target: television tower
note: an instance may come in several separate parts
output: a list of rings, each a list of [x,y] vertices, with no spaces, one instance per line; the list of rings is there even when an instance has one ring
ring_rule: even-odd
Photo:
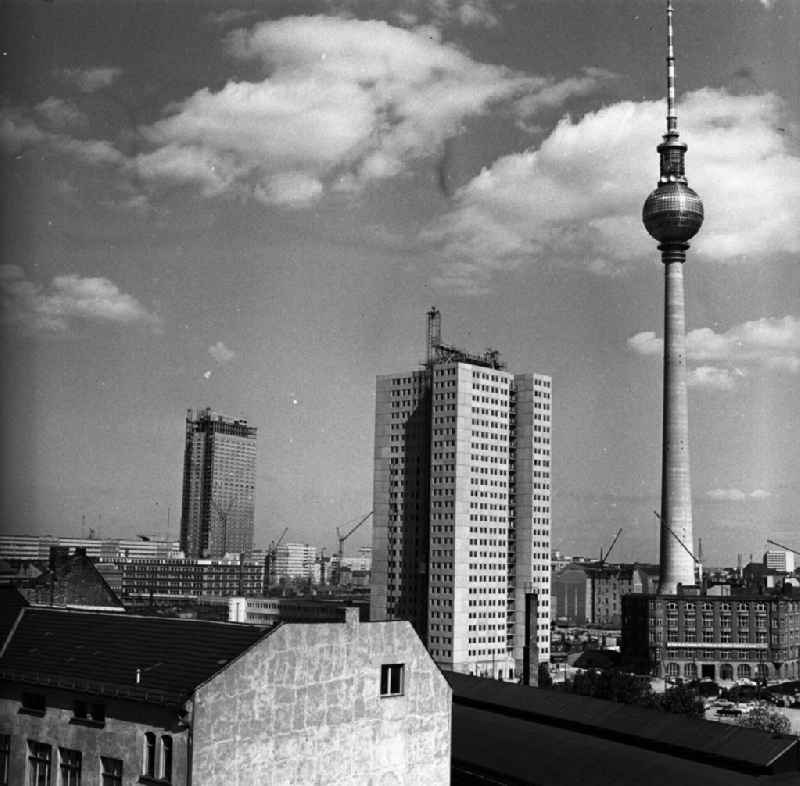
[[[657,148],[660,158],[660,175],[657,187],[648,197],[643,208],[642,218],[648,233],[658,241],[665,272],[662,469],[659,594],[676,594],[678,585],[694,585],[694,562],[689,552],[683,548],[670,531],[691,551],[693,541],[688,426],[685,315],[683,268],[690,239],[697,233],[703,223],[704,211],[700,198],[687,184],[684,162],[687,145],[679,140],[675,102],[675,62],[673,46],[672,3],[667,2],[667,125],[663,140]]]

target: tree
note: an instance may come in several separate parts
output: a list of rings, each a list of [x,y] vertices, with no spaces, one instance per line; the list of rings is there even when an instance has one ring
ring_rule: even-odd
[[[679,714],[684,714],[690,717],[702,718],[704,714],[704,704],[694,689],[684,684],[680,684],[665,691],[662,695],[654,697],[653,705],[662,711]]]
[[[748,728],[759,729],[770,733],[774,736],[790,735],[791,731],[791,723],[788,717],[776,710],[770,708],[765,704],[760,704],[738,719],[738,725]]]

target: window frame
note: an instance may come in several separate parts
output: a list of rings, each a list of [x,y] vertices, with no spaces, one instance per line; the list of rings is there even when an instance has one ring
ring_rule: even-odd
[[[102,786],[122,786],[123,782],[123,760],[112,757],[100,755],[101,767],[101,782]]]
[[[401,696],[405,695],[405,664],[401,663],[388,663],[386,664],[381,664],[380,677],[380,698],[387,698]]]
[[[82,752],[79,750],[71,749],[59,746],[58,750],[59,754],[59,786],[80,786],[82,774]]]
[[[28,771],[28,783],[32,786],[40,786],[40,784],[47,786],[51,783],[52,769],[52,747],[50,744],[28,739],[28,753],[27,757]]]

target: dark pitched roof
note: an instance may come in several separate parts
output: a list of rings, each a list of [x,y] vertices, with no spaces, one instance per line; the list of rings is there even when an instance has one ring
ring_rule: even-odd
[[[600,737],[531,720],[523,720],[488,710],[454,703],[452,743],[453,784],[503,784],[510,786],[671,786],[756,786],[797,784],[798,772],[769,776],[757,776],[737,772]]]
[[[82,551],[72,555],[53,553],[50,570],[37,577],[21,582],[19,586],[21,591],[32,605],[63,606],[103,607],[124,611],[123,604],[87,555]]]
[[[538,689],[452,673],[445,674],[452,688],[454,702],[566,729],[699,761],[712,762],[716,765],[748,773],[769,773],[777,760],[789,756],[797,757],[799,743],[796,737],[775,738],[764,732],[709,721],[689,719],[684,716],[551,690]]]
[[[23,610],[21,618],[0,653],[0,678],[41,685],[56,685],[84,691],[131,698],[148,702],[178,705],[189,696],[198,685],[209,678],[264,635],[263,631],[253,626],[226,623],[29,607]]]
[[[12,585],[0,585],[0,648],[13,627],[21,610],[29,605],[23,595]]]

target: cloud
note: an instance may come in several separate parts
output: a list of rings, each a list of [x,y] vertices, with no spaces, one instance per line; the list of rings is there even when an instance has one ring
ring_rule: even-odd
[[[160,319],[142,306],[136,298],[120,291],[117,285],[103,277],[81,277],[75,274],[56,276],[47,289],[26,279],[23,270],[15,265],[0,265],[0,296],[2,300],[4,320],[6,324],[19,326],[33,332],[65,333],[74,321],[81,321],[127,325],[144,325],[156,330],[160,329]]]
[[[728,369],[711,366],[701,366],[689,371],[687,378],[687,386],[712,390],[721,390],[725,391],[732,390],[735,384],[735,379],[736,373]],[[743,372],[738,373],[743,376]]]
[[[18,155],[30,146],[45,145],[54,150],[77,158],[88,164],[108,164],[125,165],[126,157],[108,141],[95,139],[80,139],[67,134],[42,128],[30,113],[16,107],[8,107],[0,111],[0,147],[4,152],[14,155]],[[34,111],[51,126],[78,125],[85,121],[85,116],[70,103],[51,97],[36,106]]]
[[[707,327],[688,331],[686,338],[687,361],[703,364],[689,373],[688,383],[697,387],[731,390],[738,378],[746,376],[745,368],[749,366],[765,370],[795,374],[800,373],[800,317],[788,315],[781,318],[761,318],[736,325],[721,334]],[[651,331],[643,331],[628,339],[628,345],[635,353],[646,356],[662,355],[664,342]]]
[[[392,16],[400,23],[409,26],[420,26],[420,18],[439,28],[449,25],[458,25],[466,27],[494,28],[500,26],[500,20],[490,0],[415,0],[408,0],[392,12]]]
[[[656,184],[658,163],[654,148],[664,127],[664,101],[628,102],[615,103],[575,120],[565,116],[537,148],[500,158],[456,192],[453,209],[435,221],[423,232],[423,239],[439,251],[445,259],[438,280],[445,285],[469,264],[479,287],[489,285],[497,271],[544,262],[579,267],[601,274],[622,272],[647,260],[657,261],[655,245],[641,226],[642,203]],[[693,242],[692,258],[707,262],[765,262],[775,258],[790,258],[800,252],[800,158],[781,129],[784,110],[781,100],[772,94],[735,96],[707,88],[686,95],[678,106],[682,136],[688,143],[687,168],[691,185],[701,194],[706,206],[706,223]],[[535,108],[536,91],[522,102]]]
[[[18,155],[29,146],[36,145],[47,139],[48,135],[31,119],[18,109],[11,107],[7,107],[0,110],[0,148],[6,153],[12,155]]]
[[[348,192],[399,174],[415,161],[439,153],[445,140],[459,132],[465,119],[485,113],[496,103],[518,97],[539,83],[502,66],[481,64],[427,31],[402,29],[383,22],[316,16],[285,18],[234,31],[225,39],[228,52],[237,59],[253,62],[269,76],[257,81],[230,81],[219,90],[202,89],[172,107],[165,117],[142,130],[152,149],[131,161],[131,169],[150,182],[198,184],[207,197],[227,191],[251,195],[264,203],[305,206],[332,188]]]
[[[49,97],[35,106],[35,109],[38,114],[53,126],[59,127],[81,125],[85,124],[87,121],[86,115],[75,107],[72,103],[56,97]]]
[[[258,14],[256,10],[228,9],[220,12],[210,12],[205,15],[204,19],[208,24],[220,26],[242,22]]]
[[[597,91],[602,85],[611,80],[615,79],[617,75],[604,69],[590,67],[583,70],[583,76],[573,77],[557,81],[551,78],[543,78],[538,89],[518,100],[515,105],[516,114],[523,119],[533,115],[545,108],[557,107],[561,106],[570,98],[577,96],[585,96]]]
[[[757,489],[748,493],[736,488],[731,488],[723,489],[719,488],[710,490],[705,495],[713,501],[730,501],[734,502],[751,501],[759,501],[770,497],[771,493],[762,489]]]
[[[218,341],[213,345],[209,347],[208,352],[220,365],[224,365],[233,360],[236,356],[236,352],[228,348],[222,341]]]
[[[107,67],[82,68],[66,68],[57,72],[62,79],[75,85],[84,93],[91,93],[111,85],[122,73],[122,69],[117,67]]]

